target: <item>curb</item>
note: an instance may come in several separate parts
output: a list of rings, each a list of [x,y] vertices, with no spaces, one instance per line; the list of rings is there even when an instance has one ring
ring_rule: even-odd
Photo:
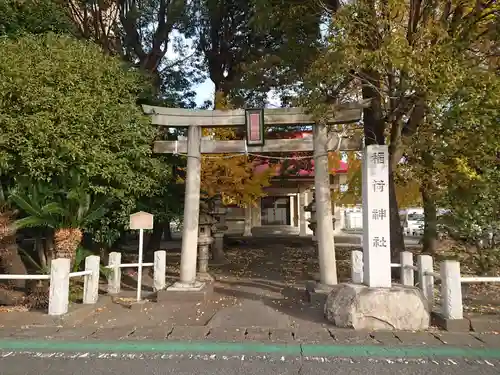
[[[174,342],[161,342],[143,341],[139,342],[121,341],[50,341],[14,340],[0,340],[0,351],[16,350],[25,351],[33,350],[67,352],[112,352],[121,353],[125,352],[136,353],[212,353],[245,354],[251,353],[308,356],[347,357],[373,357],[394,358],[443,357],[468,358],[500,359],[500,349],[480,348],[434,347],[398,347],[339,345],[289,344],[234,343]]]

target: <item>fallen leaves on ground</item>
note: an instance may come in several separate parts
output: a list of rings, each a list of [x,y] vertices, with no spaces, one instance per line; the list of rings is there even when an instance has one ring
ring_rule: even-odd
[[[0,313],[19,312],[25,312],[29,311],[28,307],[24,306],[0,306]]]

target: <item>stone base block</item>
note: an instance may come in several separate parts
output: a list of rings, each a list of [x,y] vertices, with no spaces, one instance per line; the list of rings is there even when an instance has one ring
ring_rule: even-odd
[[[429,329],[430,316],[426,302],[420,290],[414,287],[396,286],[389,288],[371,288],[363,285],[349,284],[341,284],[329,294],[325,304],[325,317],[337,327],[352,328],[359,330],[410,330],[415,331]]]
[[[432,325],[436,326],[443,329],[447,331],[456,332],[469,332],[471,329],[471,322],[467,319],[448,319],[443,316],[440,312],[434,312],[434,310],[431,314],[431,321]]]
[[[196,280],[200,282],[206,283],[210,283],[215,281],[215,279],[208,273],[197,273]]]
[[[213,292],[213,283],[203,283],[199,282],[192,285],[191,287],[177,283],[174,284],[164,290],[158,291],[157,296],[157,302],[195,302],[204,301],[210,298]]]
[[[150,308],[151,306],[151,301],[152,297],[151,294],[148,294],[148,299],[143,299],[138,301],[137,302],[136,297],[114,297],[112,298],[112,302],[121,306],[128,309],[135,311],[142,311],[149,306]]]
[[[331,286],[322,284],[316,281],[308,281],[305,288],[306,292],[306,302],[313,304],[319,304],[323,305],[325,303],[328,296],[336,286]]]

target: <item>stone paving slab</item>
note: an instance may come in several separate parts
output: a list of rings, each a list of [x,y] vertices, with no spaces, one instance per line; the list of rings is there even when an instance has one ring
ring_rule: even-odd
[[[477,339],[474,335],[468,334],[462,334],[454,332],[437,332],[432,334],[445,345],[449,345],[475,348],[480,347],[484,347],[484,342]]]
[[[63,339],[74,340],[85,339],[90,337],[97,332],[98,328],[96,327],[63,327],[52,337],[55,339]]]
[[[438,346],[444,344],[435,337],[435,336],[428,332],[415,332],[401,331],[394,333],[396,337],[400,340],[402,345],[415,346]]]
[[[484,334],[472,334],[480,340],[485,343],[486,346],[496,347],[500,348],[500,334],[490,334],[486,333]]]
[[[134,327],[111,327],[107,328],[100,328],[93,334],[88,337],[92,339],[107,340],[121,340],[128,339],[129,336],[135,332],[136,328]]]
[[[270,329],[265,328],[253,327],[246,330],[247,333],[246,336],[246,340],[255,341],[269,341],[270,339]]]
[[[487,333],[495,331],[498,332],[500,331],[500,314],[490,315],[486,315],[472,314],[467,316],[467,319],[469,319],[471,328],[474,332],[481,333]]]
[[[172,333],[174,327],[170,325],[160,326],[146,327],[142,327],[138,328],[131,334],[127,338],[127,340],[167,340],[168,336]]]
[[[387,331],[375,331],[377,332],[372,332],[370,335],[373,340],[380,344],[389,346],[400,345],[401,345],[401,340],[393,333],[395,332]]]
[[[294,341],[294,334],[293,330],[289,329],[277,329],[275,330],[269,330],[270,334],[269,338],[272,342],[283,343],[289,343]]]
[[[9,335],[5,338],[21,338],[19,339],[35,338],[39,339],[52,338],[59,332],[60,327],[36,327],[30,326],[32,327],[26,327],[15,329],[9,332]]]
[[[246,329],[242,328],[211,328],[207,337],[207,339],[211,341],[234,342],[240,342],[245,340]]]
[[[339,343],[365,345],[374,345],[378,343],[371,337],[369,332],[353,331],[346,330],[328,329],[335,342]]]
[[[209,334],[210,328],[206,326],[174,326],[172,332],[168,336],[168,340],[181,340],[194,341],[205,340]]]
[[[291,321],[290,316],[276,310],[269,306],[264,305],[261,301],[245,300],[239,305],[229,307],[217,312],[213,318],[209,322],[210,327],[225,327],[223,328],[234,327],[238,328],[245,327],[258,327],[288,329],[291,325]]]
[[[293,331],[294,335],[294,339],[302,343],[319,344],[334,344],[334,339],[330,334],[329,330],[325,328],[321,329],[313,330],[309,330],[303,329],[299,327]]]

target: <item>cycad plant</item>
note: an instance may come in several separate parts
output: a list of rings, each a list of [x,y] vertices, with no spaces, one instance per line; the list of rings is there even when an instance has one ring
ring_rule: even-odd
[[[82,240],[84,229],[97,220],[101,219],[106,213],[109,199],[104,196],[95,196],[89,192],[85,185],[75,182],[68,191],[58,191],[51,195],[42,193],[47,189],[47,185],[40,183],[33,185],[21,192],[13,193],[10,198],[27,216],[14,222],[17,228],[42,227],[54,229],[54,245],[51,259],[64,258],[70,258],[73,266],[78,248]]]

